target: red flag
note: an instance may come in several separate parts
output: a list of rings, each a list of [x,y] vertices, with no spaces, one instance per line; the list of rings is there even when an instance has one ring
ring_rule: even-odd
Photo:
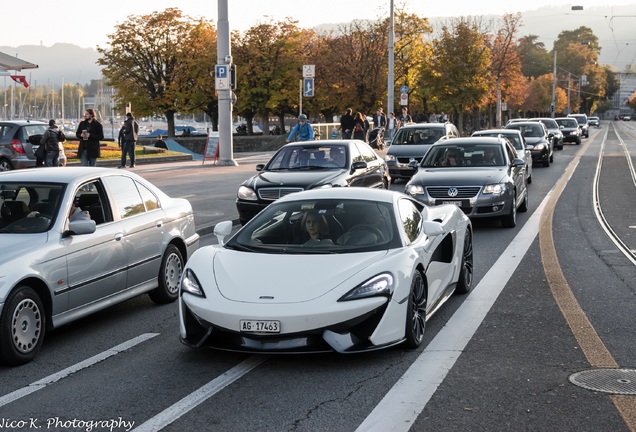
[[[23,85],[26,88],[30,87],[26,80],[26,76],[11,75],[11,78],[16,82]]]

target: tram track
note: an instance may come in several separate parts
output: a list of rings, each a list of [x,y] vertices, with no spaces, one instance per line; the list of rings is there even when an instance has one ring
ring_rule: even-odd
[[[636,265],[636,250],[629,247],[611,225],[605,215],[601,206],[600,187],[600,181],[609,129],[608,127],[602,140],[601,147],[597,164],[593,185],[593,204],[594,212],[599,223],[610,239],[632,264]],[[636,173],[630,152],[624,140],[614,124],[610,123],[619,142],[619,144],[626,159],[633,185],[636,190]]]

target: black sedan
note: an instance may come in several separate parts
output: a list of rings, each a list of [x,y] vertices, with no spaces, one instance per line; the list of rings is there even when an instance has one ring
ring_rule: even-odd
[[[321,140],[290,143],[282,147],[270,160],[267,164],[260,164],[255,167],[259,173],[242,183],[238,191],[236,204],[241,224],[244,224],[275,200],[288,194],[304,190],[331,187],[346,187],[350,186],[388,189],[390,177],[386,162],[367,144],[359,140]]]
[[[563,141],[566,142],[574,143],[577,145],[581,145],[582,137],[579,125],[575,118],[569,117],[560,117],[555,119],[555,120],[559,126],[564,136]]]
[[[506,125],[505,129],[516,129],[521,131],[527,143],[528,144],[533,146],[531,151],[533,163],[537,164],[542,163],[544,167],[549,167],[551,162],[553,162],[554,146],[553,140],[549,136],[546,126],[541,121],[530,121],[526,122],[516,122]]]
[[[419,166],[417,172],[406,185],[405,192],[427,205],[456,204],[469,218],[499,218],[503,227],[515,228],[517,209],[522,212],[528,211],[528,192],[525,173],[525,162],[519,158],[510,141],[502,137],[471,137],[455,139],[433,144]]]

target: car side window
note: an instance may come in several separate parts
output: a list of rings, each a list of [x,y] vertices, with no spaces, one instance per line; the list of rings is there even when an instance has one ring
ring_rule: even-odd
[[[98,180],[83,184],[75,193],[74,198],[74,205],[81,210],[89,213],[91,219],[95,221],[97,226],[106,222],[111,222],[112,218],[108,204],[105,204],[106,200],[102,185],[101,185]]]
[[[147,187],[140,183],[136,182],[139,192],[141,195],[144,204],[147,211],[158,209],[160,206],[159,202],[157,198]]]
[[[518,157],[516,151],[510,142],[507,142],[505,148],[508,154],[508,158],[510,162],[511,162]]]
[[[410,243],[416,240],[419,236],[421,232],[421,227],[422,215],[416,206],[409,199],[400,199],[398,203],[398,208],[400,220],[402,227],[408,238]]]
[[[360,152],[360,150],[356,144],[355,146],[351,146],[350,149],[352,153],[352,161],[353,163],[357,162],[361,162],[365,161],[363,156]]]
[[[104,181],[112,198],[115,203],[115,207],[114,211],[123,219],[140,214],[145,213],[146,209],[144,202],[137,188],[133,179],[122,176],[106,176]]]
[[[374,153],[372,149],[367,146],[363,145],[358,145],[358,148],[361,154],[361,156],[365,162],[370,163],[376,160],[377,158],[375,153]]]

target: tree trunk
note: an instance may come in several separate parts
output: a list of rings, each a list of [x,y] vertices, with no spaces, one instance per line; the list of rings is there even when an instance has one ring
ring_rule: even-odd
[[[165,114],[166,115],[168,130],[168,137],[175,137],[175,111],[173,110],[167,110]]]

